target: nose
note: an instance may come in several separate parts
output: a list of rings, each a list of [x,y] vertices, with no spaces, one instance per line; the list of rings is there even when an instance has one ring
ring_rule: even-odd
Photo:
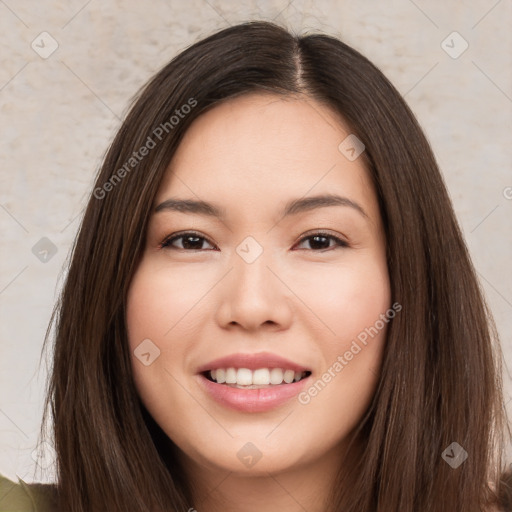
[[[253,331],[264,327],[273,331],[284,330],[290,326],[293,315],[293,294],[286,284],[286,280],[269,260],[265,250],[260,257],[250,264],[235,254],[233,260],[233,268],[226,277],[221,289],[221,300],[216,313],[218,323],[224,328],[230,328],[238,326],[246,330]]]

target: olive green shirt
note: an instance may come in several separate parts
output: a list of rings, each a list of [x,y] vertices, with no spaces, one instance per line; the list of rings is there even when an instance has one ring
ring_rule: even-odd
[[[18,484],[0,474],[0,512],[56,512],[55,487],[53,484],[34,483],[26,483],[18,477]]]
[[[0,474],[0,512],[58,512],[56,507],[55,488],[55,484],[27,483],[18,478],[19,483],[15,483]],[[505,512],[503,508],[491,508],[489,512]]]

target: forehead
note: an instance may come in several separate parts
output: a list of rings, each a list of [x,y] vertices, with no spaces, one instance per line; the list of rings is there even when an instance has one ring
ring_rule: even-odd
[[[326,106],[306,97],[284,97],[266,93],[253,93],[225,101],[198,117],[188,129],[169,166],[156,198],[156,203],[164,200],[170,195],[198,199],[208,199],[235,207],[266,206],[281,204],[288,198],[327,193],[339,193],[364,203],[372,211],[372,186],[362,157],[350,162],[338,148],[341,142],[350,134],[350,130],[342,118]]]

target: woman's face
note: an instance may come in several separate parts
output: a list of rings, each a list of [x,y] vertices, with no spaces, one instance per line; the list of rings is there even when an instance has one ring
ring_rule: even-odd
[[[128,291],[127,324],[135,383],[142,401],[153,418],[180,449],[188,462],[206,468],[261,474],[329,460],[367,410],[376,387],[391,304],[383,228],[372,183],[351,137],[346,125],[330,109],[312,100],[255,93],[227,101],[204,114],[192,123],[170,165],[156,197],[144,254]],[[331,201],[314,198],[330,195]],[[211,381],[210,369],[219,382]],[[188,201],[180,205],[171,201]]]

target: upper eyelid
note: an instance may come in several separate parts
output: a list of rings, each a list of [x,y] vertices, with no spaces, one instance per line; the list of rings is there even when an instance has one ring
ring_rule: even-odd
[[[348,246],[349,242],[343,238],[345,237],[333,234],[325,230],[319,229],[315,231],[307,232],[299,238],[295,245],[299,244],[308,239],[315,236],[324,236],[328,238],[333,239],[339,247]],[[187,235],[191,234],[203,239],[211,245],[217,247],[209,238],[202,234],[198,232],[191,230],[187,231],[177,232],[165,237],[163,241],[159,244],[161,248],[166,244],[170,242],[181,238]]]
[[[190,231],[177,232],[172,234],[165,237],[161,243],[164,244],[173,240],[175,240],[190,234],[193,235],[197,236],[198,238],[202,238],[212,245],[216,245],[212,242],[211,242],[209,238],[202,234],[198,232],[192,231],[188,230]]]
[[[344,237],[320,230],[320,231],[315,232],[308,234],[303,235],[298,241],[297,244],[299,244],[308,239],[314,236],[324,236],[328,238],[333,239],[338,247],[349,247],[349,243]],[[320,251],[312,251],[315,252],[322,252]]]

